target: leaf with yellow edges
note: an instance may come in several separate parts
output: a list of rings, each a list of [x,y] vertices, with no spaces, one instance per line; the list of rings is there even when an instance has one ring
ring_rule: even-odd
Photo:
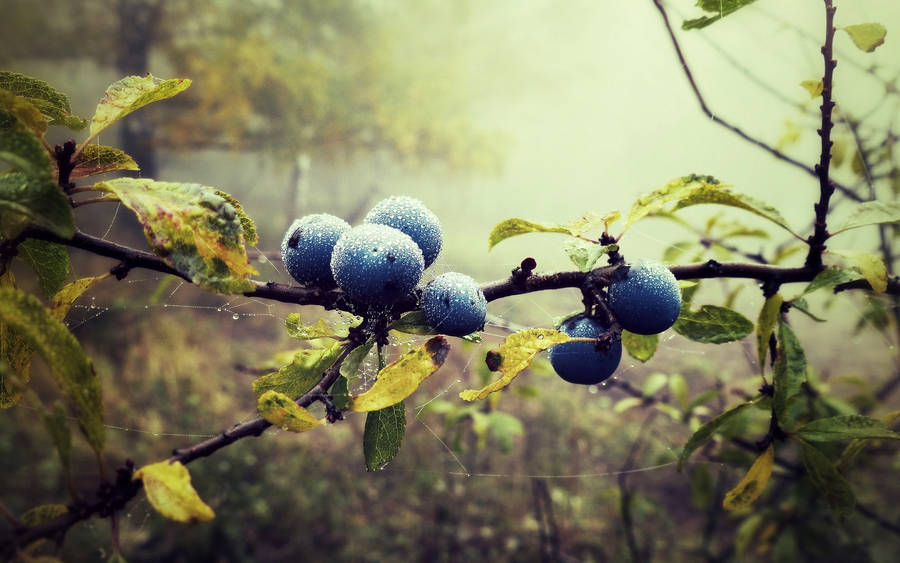
[[[413,393],[424,380],[441,367],[450,349],[449,342],[442,336],[437,336],[428,340],[424,345],[405,354],[381,370],[375,382],[369,390],[353,398],[350,408],[354,411],[361,412],[376,411],[397,404]]]
[[[51,314],[56,320],[63,321],[71,306],[81,295],[96,283],[108,277],[110,273],[106,273],[99,276],[79,279],[63,286],[53,297],[51,307]]]
[[[128,76],[112,84],[108,87],[104,96],[98,104],[90,124],[90,139],[94,138],[108,126],[127,115],[153,102],[172,97],[189,87],[192,82],[188,79],[173,79],[165,80],[149,75],[143,76]]]
[[[323,424],[322,420],[315,419],[305,408],[299,406],[286,395],[273,391],[268,391],[259,397],[257,408],[262,417],[275,426],[283,430],[300,433],[310,430]]]
[[[737,510],[749,506],[761,495],[771,475],[774,463],[774,447],[770,444],[768,448],[761,454],[753,464],[744,478],[731,490],[725,496],[723,502],[723,508],[730,511]]]
[[[458,396],[467,401],[472,401],[485,398],[492,393],[508,386],[519,373],[530,365],[537,353],[558,344],[570,341],[571,337],[555,330],[538,328],[517,332],[507,337],[498,350],[489,352],[489,357],[495,358],[499,364],[496,370],[502,373],[501,378],[478,390],[472,389],[461,392]]]
[[[212,520],[215,515],[214,511],[206,504],[201,499],[191,484],[191,477],[186,467],[180,462],[162,461],[142,467],[134,473],[133,480],[142,480],[149,502],[161,515],[171,520],[188,523],[193,522],[204,522]]]

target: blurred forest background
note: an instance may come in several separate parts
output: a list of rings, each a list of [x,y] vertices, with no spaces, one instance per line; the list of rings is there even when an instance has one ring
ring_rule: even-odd
[[[253,260],[263,279],[290,282],[276,258],[283,232],[295,217],[325,211],[355,222],[380,198],[403,193],[422,199],[442,219],[446,244],[430,276],[453,270],[487,281],[505,277],[525,256],[534,256],[541,271],[572,269],[556,235],[519,236],[487,252],[487,236],[494,224],[508,217],[563,223],[590,211],[627,210],[634,198],[686,173],[710,174],[772,204],[799,230],[808,228],[819,189],[815,178],[738,138],[701,114],[653,2],[313,0],[84,0],[4,0],[0,25],[0,67],[41,78],[71,95],[75,114],[90,115],[107,84],[129,73],[191,78],[193,87],[173,100],[147,107],[103,134],[102,142],[120,146],[137,159],[144,177],[212,185],[236,196],[261,232]],[[859,499],[896,529],[859,516],[839,525],[823,505],[782,497],[778,478],[750,512],[723,514],[721,496],[739,480],[754,454],[725,443],[697,454],[682,474],[671,464],[694,425],[759,387],[752,344],[700,345],[666,332],[659,353],[646,366],[628,358],[608,388],[565,385],[542,360],[498,401],[468,405],[456,393],[486,377],[483,354],[513,327],[546,325],[581,306],[577,290],[512,297],[492,304],[483,344],[454,341],[454,357],[407,403],[409,426],[401,454],[381,473],[365,473],[361,449],[363,418],[349,413],[345,421],[299,436],[273,430],[190,465],[195,487],[218,515],[210,524],[184,526],[162,520],[143,500],[133,503],[122,525],[122,550],[129,561],[512,560],[620,561],[635,558],[664,561],[767,560],[896,561],[900,551],[900,458],[895,447],[872,448],[850,480]],[[104,378],[110,459],[141,465],[255,415],[254,371],[295,346],[283,331],[286,305],[212,295],[152,273],[135,271],[123,282],[104,281],[75,307],[68,320]],[[821,78],[822,1],[760,1],[706,30],[676,33],[712,111],[810,166],[818,157],[818,107],[799,82]],[[898,408],[898,393],[876,398],[876,390],[896,371],[895,301],[850,295],[809,300],[828,323],[791,315],[819,388],[831,391],[834,409],[869,408],[873,417]],[[886,163],[897,162],[893,147],[900,124],[900,4],[893,0],[838,1],[838,25],[877,21],[888,27],[887,42],[873,54],[861,53],[839,35],[835,95],[841,117],[834,137],[845,148],[834,177],[864,190],[857,154],[861,139],[888,145]],[[50,440],[22,405],[0,413],[0,498],[16,511],[67,497]],[[722,246],[678,246],[698,235],[669,221],[649,220],[636,225],[622,244],[626,258],[741,259]],[[142,233],[131,215],[93,204],[75,213],[83,231],[142,247]],[[751,281],[705,282],[698,302],[731,302],[753,320],[764,299]],[[71,560],[106,560],[107,522],[96,520],[72,529],[65,548]],[[72,251],[74,276],[97,275],[112,264]],[[749,254],[790,242],[754,236],[728,241]],[[877,235],[864,229],[841,237],[841,248],[874,249]],[[675,23],[699,14],[692,0],[666,2]],[[765,434],[764,416],[730,432],[747,437]],[[75,474],[91,484],[96,476],[86,448]],[[684,214],[701,232],[717,211],[692,211]],[[300,312],[309,321],[324,313],[312,306]],[[653,398],[631,398],[628,386]],[[400,352],[419,340],[397,341]],[[739,215],[748,229],[762,225]],[[688,383],[683,395],[673,381]]]

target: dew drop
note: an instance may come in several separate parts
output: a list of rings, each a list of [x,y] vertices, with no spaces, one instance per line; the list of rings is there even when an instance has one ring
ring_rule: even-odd
[[[237,320],[239,319],[239,314],[237,313],[233,313],[232,318],[232,319]]]

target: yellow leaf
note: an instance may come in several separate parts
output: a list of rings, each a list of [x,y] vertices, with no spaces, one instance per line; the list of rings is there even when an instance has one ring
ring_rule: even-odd
[[[767,450],[760,455],[750,468],[746,476],[730,491],[725,496],[722,507],[727,510],[732,511],[749,506],[760,496],[770,478],[774,462],[774,447],[770,444]]]
[[[783,298],[779,293],[766,300],[759,314],[756,328],[758,359],[760,372],[762,375],[765,371],[765,364],[771,336],[777,323],[783,302]]]
[[[872,52],[879,46],[883,44],[886,34],[886,29],[881,23],[868,23],[864,24],[851,25],[841,28],[848,33],[856,46],[860,49],[866,52]]]
[[[145,466],[136,471],[132,479],[142,479],[148,499],[153,507],[163,516],[169,519],[181,522],[205,522],[213,519],[215,515],[213,510],[201,500],[191,483],[190,475],[186,467],[180,462],[163,461]]]
[[[407,353],[381,370],[375,382],[369,390],[353,398],[350,409],[359,412],[366,412],[378,410],[397,404],[413,393],[423,381],[441,366],[450,350],[449,344],[444,336],[437,336],[430,339],[421,347]]]
[[[520,372],[528,367],[537,353],[558,344],[566,342],[571,339],[568,335],[551,329],[530,329],[515,333],[507,337],[498,350],[490,352],[495,357],[499,356],[499,365],[496,369],[502,373],[501,378],[479,390],[472,389],[461,392],[458,396],[467,401],[472,401],[485,398],[490,394],[507,386]]]
[[[287,395],[274,391],[267,391],[258,399],[258,410],[260,415],[275,426],[284,430],[298,433],[307,431],[323,424],[321,420],[315,418],[304,408],[293,402]]]
[[[104,279],[110,275],[108,272],[102,275],[94,277],[89,277],[76,280],[62,287],[52,298],[51,315],[59,321],[63,321],[71,306],[81,295],[96,283]]]
[[[803,80],[800,84],[810,95],[813,99],[818,97],[822,95],[823,89],[823,82],[820,80]]]
[[[846,258],[855,269],[868,281],[872,288],[877,293],[884,293],[887,288],[888,278],[886,266],[882,259],[875,255],[870,253],[854,251],[830,251],[833,253]]]

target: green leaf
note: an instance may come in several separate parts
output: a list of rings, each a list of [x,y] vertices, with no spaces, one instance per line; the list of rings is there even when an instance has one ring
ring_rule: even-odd
[[[349,409],[351,403],[351,399],[349,391],[349,383],[347,377],[342,376],[341,374],[332,386],[329,393],[332,397],[332,401],[335,408],[340,411]]]
[[[293,402],[287,395],[273,391],[268,391],[258,398],[257,409],[261,416],[276,427],[286,431],[301,433],[322,425],[323,421],[312,416],[309,411]]]
[[[579,268],[582,272],[588,272],[593,269],[599,259],[610,252],[618,250],[618,245],[614,244],[606,245],[602,245],[578,239],[567,240],[564,246],[564,250],[574,265]]]
[[[718,185],[718,181],[711,176],[689,175],[672,180],[662,187],[638,198],[629,210],[622,233],[626,231],[632,224],[649,215],[662,213],[667,204],[678,201],[686,197],[695,190],[705,185]]]
[[[365,343],[353,349],[344,360],[340,368],[340,374],[348,380],[348,384],[356,379],[360,366],[370,352],[374,344],[374,339],[370,339]]]
[[[18,120],[21,124],[34,133],[39,137],[43,136],[47,129],[48,124],[48,120],[35,105],[26,98],[15,94],[6,89],[0,88],[0,110],[7,112]]]
[[[488,413],[488,422],[491,434],[494,436],[501,451],[507,453],[511,451],[513,444],[513,439],[524,434],[524,428],[520,420],[511,414],[496,410]]]
[[[287,396],[291,399],[295,400],[314,387],[321,379],[325,371],[329,369],[337,360],[343,351],[344,345],[340,343],[336,343],[325,349],[306,349],[295,352],[292,361],[274,373],[257,378],[252,384],[254,393],[259,397],[269,391],[276,391]]]
[[[33,222],[66,239],[71,238],[75,232],[74,217],[67,199],[53,181],[46,179],[30,178],[21,171],[0,175],[0,219],[2,223],[0,234],[7,238],[14,238],[26,227],[28,222]]]
[[[645,380],[642,391],[645,397],[651,397],[668,384],[668,375],[660,372],[654,372]]]
[[[49,367],[56,384],[63,392],[77,416],[79,425],[92,448],[99,453],[104,446],[104,436],[102,390],[99,379],[96,375],[90,362],[78,342],[62,323],[55,319],[36,297],[30,296],[14,289],[2,288],[0,292],[0,323],[19,334],[27,344],[41,355]]]
[[[714,185],[706,184],[698,187],[685,197],[678,200],[677,204],[672,208],[672,212],[691,206],[701,204],[715,204],[733,207],[745,210],[770,221],[798,237],[777,209],[766,203],[741,193],[732,191],[730,187],[720,184]]]
[[[765,366],[767,354],[769,347],[769,342],[779,318],[781,307],[783,303],[783,298],[779,293],[766,300],[759,314],[756,329],[758,360],[761,374],[765,372]]]
[[[632,408],[640,405],[644,402],[642,398],[636,397],[625,397],[617,402],[613,407],[613,412],[619,414],[623,413]]]
[[[814,314],[809,307],[809,305],[805,299],[801,297],[797,297],[789,302],[792,307],[803,313],[807,316],[813,320],[817,322],[826,322],[826,320]]]
[[[887,267],[882,259],[878,256],[871,253],[852,250],[829,250],[833,254],[838,255],[843,257],[865,278],[876,293],[883,293],[887,290],[888,276]]]
[[[240,293],[254,289],[253,283],[245,277],[258,273],[249,265],[245,250],[244,230],[235,208],[213,188],[195,184],[160,182],[147,179],[120,178],[96,184],[95,189],[112,193],[127,207],[136,213],[151,248],[172,266],[189,277],[193,282],[218,293]]]
[[[804,290],[801,295],[806,295],[823,288],[833,289],[837,285],[858,279],[858,274],[846,269],[834,267],[830,267],[821,271]]]
[[[108,87],[104,96],[99,103],[90,122],[90,139],[94,138],[108,126],[127,115],[153,102],[169,98],[190,87],[191,81],[187,79],[176,79],[162,80],[149,74],[145,76],[128,76],[114,83]]]
[[[167,460],[147,465],[134,472],[133,480],[142,480],[149,503],[163,516],[171,520],[187,523],[194,522],[204,522],[212,520],[215,515],[214,511],[202,501],[191,483],[191,478],[187,468],[179,460],[171,463]]]
[[[129,170],[134,171],[139,170],[139,166],[130,155],[119,149],[108,146],[93,144],[89,144],[84,146],[75,161],[75,166],[69,175],[71,180],[108,172]]]
[[[742,339],[753,331],[755,325],[739,313],[727,308],[710,305],[704,305],[697,311],[683,308],[673,327],[676,332],[687,338],[698,342],[719,344]]]
[[[853,513],[855,506],[855,496],[849,484],[824,454],[814,447],[806,443],[802,443],[802,458],[803,464],[813,484],[826,499],[833,510],[839,515],[848,516]]]
[[[4,71],[0,71],[0,87],[27,99],[45,115],[51,119],[50,125],[64,125],[73,130],[81,130],[87,125],[87,121],[72,114],[70,101],[68,96],[58,91],[45,82],[19,73]]]
[[[870,201],[857,204],[851,211],[846,220],[832,232],[832,235],[851,229],[876,224],[900,223],[900,201],[892,201],[888,202],[876,201]]]
[[[61,288],[52,298],[51,310],[51,314],[57,321],[63,321],[73,303],[86,291],[94,285],[105,278],[109,277],[110,273],[106,273],[99,276],[83,278],[74,281]]]
[[[51,180],[51,163],[47,152],[36,135],[28,129],[11,114],[4,110],[0,110],[0,161],[5,161],[28,176],[36,179]]]
[[[39,287],[44,296],[51,296],[61,288],[69,271],[69,258],[66,248],[62,245],[37,239],[27,239],[18,245],[17,249],[18,255],[26,261],[36,273]]]
[[[821,96],[823,92],[824,86],[822,80],[803,80],[800,84],[809,94],[812,99],[814,99]]]
[[[778,339],[777,352],[778,356],[773,367],[773,383],[774,387],[773,408],[776,415],[783,426],[787,426],[790,422],[788,414],[788,401],[800,391],[802,384],[806,378],[806,369],[807,361],[802,346],[793,331],[785,322],[779,321],[777,339]]]
[[[324,319],[320,318],[314,325],[304,325],[301,320],[299,313],[290,313],[285,320],[285,325],[289,336],[296,339],[303,340],[315,339],[334,336],[333,332],[327,324]]]
[[[733,421],[748,407],[754,403],[743,403],[725,412],[701,425],[692,435],[682,450],[678,462],[678,471],[682,470],[684,464],[693,452],[708,441],[712,437],[714,433]]]
[[[605,228],[620,217],[618,212],[612,212],[603,216],[592,213],[589,213],[578,219],[564,224],[542,224],[518,218],[511,218],[503,221],[495,226],[489,236],[489,250],[503,240],[518,235],[537,232],[566,234],[577,237],[585,233],[603,227]]]
[[[494,350],[488,353],[498,360],[497,370],[503,375],[497,380],[478,390],[474,389],[465,390],[458,395],[465,401],[472,401],[485,398],[492,393],[508,386],[519,373],[528,367],[538,352],[545,350],[555,345],[569,341],[570,337],[564,333],[548,329],[529,329],[509,335],[503,342],[498,350]]]
[[[351,410],[359,412],[367,412],[379,410],[401,402],[413,393],[424,380],[440,368],[450,350],[449,344],[444,336],[435,336],[427,341],[424,345],[408,352],[381,370],[370,390],[352,398]]]
[[[648,335],[639,335],[622,329],[621,338],[622,344],[630,355],[634,358],[642,362],[648,361],[654,354],[658,345],[658,334]]]
[[[696,3],[705,11],[717,14],[713,16],[704,16],[689,20],[685,20],[682,25],[682,29],[687,30],[703,28],[715,22],[756,1],[757,0],[700,0]]]
[[[864,438],[858,438],[852,440],[845,448],[842,453],[837,464],[837,470],[843,470],[848,469],[863,450],[869,445],[869,441]],[[881,421],[885,427],[889,427],[895,423],[900,417],[900,411],[893,411],[884,416]]]
[[[806,441],[839,441],[855,439],[900,439],[900,434],[892,431],[881,421],[860,415],[844,415],[814,420],[797,429],[796,433]]]
[[[425,319],[424,313],[420,310],[416,310],[405,314],[388,326],[388,329],[408,334],[425,335],[437,335],[442,333],[435,330],[429,325]],[[460,337],[466,341],[477,343],[481,342],[481,335],[479,330],[468,335]]]
[[[363,444],[366,467],[368,471],[380,471],[398,454],[405,433],[406,423],[405,404],[401,402],[394,405],[367,414],[364,431]]]
[[[668,383],[670,391],[680,407],[684,410],[687,407],[689,399],[689,389],[685,378],[678,373],[670,375]]]
[[[868,53],[873,52],[876,48],[884,43],[887,30],[881,23],[866,23],[846,26],[840,29],[846,31],[856,46],[861,50]]]
[[[27,384],[30,378],[30,364],[33,351],[23,337],[14,329],[0,322],[0,408],[5,409],[17,404],[23,394],[22,387]],[[8,268],[0,277],[0,288],[15,289],[15,282],[11,272]]]
[[[66,480],[69,481],[71,477],[71,455],[72,449],[71,436],[71,432],[68,425],[68,417],[64,407],[61,403],[57,402],[54,406],[52,411],[48,411],[42,410],[41,416],[45,426],[52,439],[57,450]]]
[[[215,194],[221,197],[231,204],[237,214],[242,225],[245,243],[249,246],[255,246],[258,242],[258,234],[253,220],[247,215],[242,206],[232,195],[220,190],[216,190]]]
[[[744,478],[731,490],[727,492],[723,500],[723,509],[730,511],[739,510],[752,504],[762,493],[771,476],[774,463],[774,447],[770,444],[766,450],[755,461]]]

